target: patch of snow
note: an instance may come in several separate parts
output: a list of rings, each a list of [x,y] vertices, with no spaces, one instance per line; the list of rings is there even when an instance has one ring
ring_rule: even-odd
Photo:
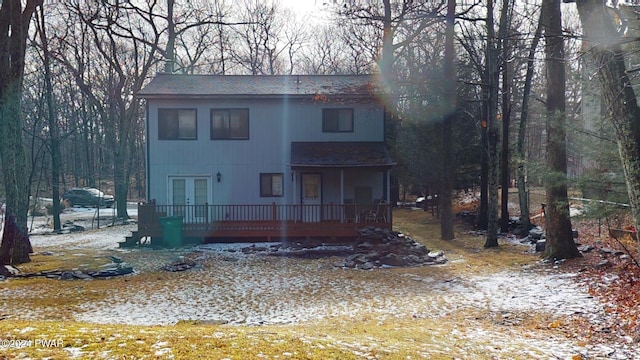
[[[131,235],[131,232],[137,230],[137,225],[120,225],[104,229],[75,232],[67,234],[51,235],[38,234],[30,236],[31,243],[36,253],[40,248],[57,247],[63,247],[67,250],[79,250],[89,248],[103,250],[109,250],[118,249],[118,242],[124,241],[125,237]]]
[[[571,206],[569,210],[570,214],[570,217],[574,217],[579,216],[583,214],[583,210],[578,208],[572,207]]]
[[[23,334],[36,330],[35,328],[30,327],[26,327],[22,329],[18,332],[21,334]]]
[[[605,314],[602,305],[587,293],[586,289],[572,280],[573,274],[562,274],[525,268],[519,271],[509,271],[488,275],[475,275],[442,279],[426,276],[415,269],[379,269],[373,277],[367,272],[332,267],[335,258],[308,260],[266,256],[262,254],[244,253],[241,249],[254,245],[245,243],[217,243],[176,250],[153,251],[148,249],[122,249],[122,256],[134,254],[139,261],[157,262],[161,259],[175,259],[190,251],[197,251],[197,261],[203,267],[180,273],[167,273],[167,284],[119,288],[100,301],[85,301],[74,316],[77,321],[139,325],[170,325],[182,320],[196,320],[220,323],[256,325],[297,323],[338,316],[351,318],[374,317],[382,321],[397,318],[437,318],[453,311],[471,308],[499,313],[510,312],[544,312],[559,316],[585,315],[596,324]],[[34,250],[63,247],[79,254],[87,249],[116,250],[119,242],[135,228],[135,224],[62,235],[32,235]],[[509,348],[526,343],[528,349],[535,349],[541,340],[527,334],[513,334],[507,343],[503,333],[487,333],[482,329],[475,329],[461,325],[456,336],[477,339],[487,337],[489,342]],[[532,353],[522,353],[523,358],[566,358],[582,351],[604,353],[606,349],[586,350],[565,339],[549,338],[544,340],[545,349]],[[22,295],[37,296],[42,289],[23,288],[9,291],[0,287],[0,298],[18,298]],[[171,356],[167,343],[158,343],[153,345],[157,356]],[[46,310],[31,309],[25,318],[41,318]],[[80,348],[65,348],[71,356],[81,356]],[[279,243],[257,243],[257,247],[268,248]],[[0,308],[6,308],[10,303],[0,301]],[[139,266],[157,266],[132,263],[135,268]],[[340,249],[326,245],[325,249]],[[640,358],[640,352],[631,355]]]
[[[485,303],[492,311],[537,311],[541,310],[559,315],[572,315],[582,313],[587,313],[604,316],[604,310],[601,304],[578,285],[568,279],[570,275],[545,274],[538,272],[504,272],[487,276],[474,276],[470,290],[464,297],[473,303]]]
[[[85,355],[86,355],[81,347],[63,347],[64,351],[68,352],[71,359],[72,358],[79,358]]]

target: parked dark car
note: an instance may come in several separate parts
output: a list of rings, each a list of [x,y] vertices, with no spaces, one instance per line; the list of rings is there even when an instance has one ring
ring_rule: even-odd
[[[114,199],[112,195],[107,195],[95,188],[73,188],[66,191],[62,196],[62,201],[69,206],[91,206],[112,207],[114,203]]]
[[[432,206],[436,203],[433,201],[437,201],[437,195],[435,196],[435,200],[432,195],[428,195],[425,197],[426,196],[421,196],[416,199],[416,201],[415,206],[419,208],[424,208],[428,206]]]

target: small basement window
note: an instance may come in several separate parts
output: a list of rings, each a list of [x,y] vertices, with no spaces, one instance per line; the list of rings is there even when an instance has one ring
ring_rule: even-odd
[[[176,109],[160,108],[158,111],[158,140],[192,140],[197,139],[197,114],[196,109]]]

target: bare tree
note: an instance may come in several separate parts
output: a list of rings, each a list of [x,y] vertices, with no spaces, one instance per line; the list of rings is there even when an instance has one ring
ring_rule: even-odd
[[[278,5],[269,2],[265,3],[253,0],[246,0],[241,5],[240,14],[240,18],[244,25],[234,28],[236,34],[237,48],[232,53],[237,63],[252,75],[263,74],[276,74],[282,72],[282,64],[280,56],[284,49],[280,44],[280,40],[282,33],[283,25],[278,18]]]
[[[83,62],[72,63],[66,59],[59,58],[75,76],[76,84],[85,95],[92,99],[92,104],[96,109],[105,137],[105,148],[97,150],[113,157],[112,175],[114,180],[117,214],[121,218],[128,217],[126,206],[130,180],[130,140],[135,128],[135,123],[141,119],[141,110],[138,98],[131,96],[142,87],[149,73],[159,65],[160,26],[155,23],[157,10],[152,3],[147,9],[117,3],[113,5],[106,3],[86,5],[70,3],[68,9],[89,31],[96,53],[92,56],[103,60],[99,71],[87,72]]]
[[[52,207],[54,232],[58,232],[61,230],[60,213],[60,181],[61,158],[60,149],[60,140],[57,117],[56,101],[54,97],[51,68],[52,58],[50,53],[46,31],[47,27],[45,20],[44,12],[41,7],[40,12],[36,11],[37,23],[36,27],[39,38],[42,56],[44,73],[44,81],[45,85],[44,96],[46,100],[47,109],[46,118],[48,119],[49,141],[49,151],[51,158],[51,195],[53,200]]]
[[[502,233],[507,233],[509,225],[509,213],[508,209],[510,180],[510,160],[509,133],[511,118],[511,101],[513,77],[513,62],[511,58],[511,54],[513,50],[512,45],[513,42],[510,37],[513,15],[513,3],[509,0],[503,0],[501,6],[499,32],[498,36],[500,45],[500,58],[502,83],[501,88],[501,112],[502,132],[500,169],[501,197],[501,211],[500,228]]]
[[[525,231],[529,231],[531,227],[530,218],[528,192],[526,188],[526,167],[525,138],[529,114],[529,103],[535,64],[534,59],[541,35],[542,29],[542,13],[541,11],[538,23],[528,54],[526,71],[522,101],[520,121],[518,130],[517,145],[517,177],[519,200],[521,214],[520,218]]]
[[[615,130],[619,153],[622,163],[635,228],[640,230],[640,108],[625,63],[625,53],[621,45],[622,40],[615,26],[615,18],[602,0],[577,0],[576,3],[588,45],[587,49],[595,60],[594,70],[600,83],[604,104],[608,112],[607,119],[612,123]]]
[[[36,8],[42,5],[42,0],[29,0],[25,2],[18,0],[5,0],[0,5],[0,64],[0,157],[2,161],[4,186],[6,194],[6,208],[4,230],[0,247],[0,265],[25,263],[30,261],[29,254],[32,250],[27,231],[27,213],[29,201],[29,195],[27,189],[25,155],[22,140],[22,127],[21,104],[23,80],[24,74],[26,45],[31,18]]]
[[[447,4],[446,23],[445,48],[444,58],[445,98],[447,108],[442,120],[442,162],[443,166],[442,177],[442,191],[439,197],[441,216],[441,238],[444,240],[453,240],[455,236],[453,225],[453,215],[452,202],[455,167],[453,159],[453,149],[452,128],[457,116],[457,99],[456,86],[457,80],[455,68],[454,29],[455,24],[456,0],[448,0]]]
[[[498,246],[497,236],[498,232],[498,180],[499,160],[498,148],[499,136],[497,122],[497,112],[498,100],[497,95],[499,75],[497,69],[497,62],[498,54],[497,41],[494,26],[494,4],[493,0],[487,0],[487,13],[486,17],[487,27],[486,70],[487,87],[486,94],[486,113],[488,148],[488,157],[489,161],[488,166],[488,218],[487,237],[484,246],[488,248]]]
[[[303,73],[316,74],[341,74],[347,72],[346,67],[343,48],[340,38],[341,33],[336,26],[322,26],[313,32],[311,41],[301,59],[302,64],[301,68]]]
[[[564,38],[562,34],[560,0],[544,0],[542,8],[545,40],[545,49],[547,73],[546,77],[547,137],[547,159],[548,173],[545,180],[546,203],[546,245],[544,257],[549,259],[572,258],[580,255],[572,236],[572,229],[569,211],[567,188],[566,118],[565,109],[565,92],[566,84],[564,56]]]

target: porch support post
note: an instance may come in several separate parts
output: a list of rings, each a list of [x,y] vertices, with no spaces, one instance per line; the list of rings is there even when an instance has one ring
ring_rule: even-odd
[[[293,204],[300,204],[301,202],[301,193],[298,187],[298,183],[299,183],[297,180],[298,176],[298,172],[292,168],[291,179],[292,183],[293,197],[292,202],[293,200]]]
[[[393,206],[391,203],[390,192],[391,183],[390,174],[391,173],[390,169],[386,169],[385,171],[384,169],[385,181],[385,193],[386,191],[385,197],[387,201],[388,205],[386,209],[387,213],[387,217],[386,217],[389,223],[392,223],[392,210],[391,210]]]
[[[341,168],[340,171],[340,203],[344,205],[344,168]]]
[[[342,204],[342,208],[344,209],[344,204],[345,206],[344,199],[345,199],[344,194],[344,168],[340,168],[340,204]],[[345,222],[344,214],[344,210],[342,211],[341,212],[341,222]]]

